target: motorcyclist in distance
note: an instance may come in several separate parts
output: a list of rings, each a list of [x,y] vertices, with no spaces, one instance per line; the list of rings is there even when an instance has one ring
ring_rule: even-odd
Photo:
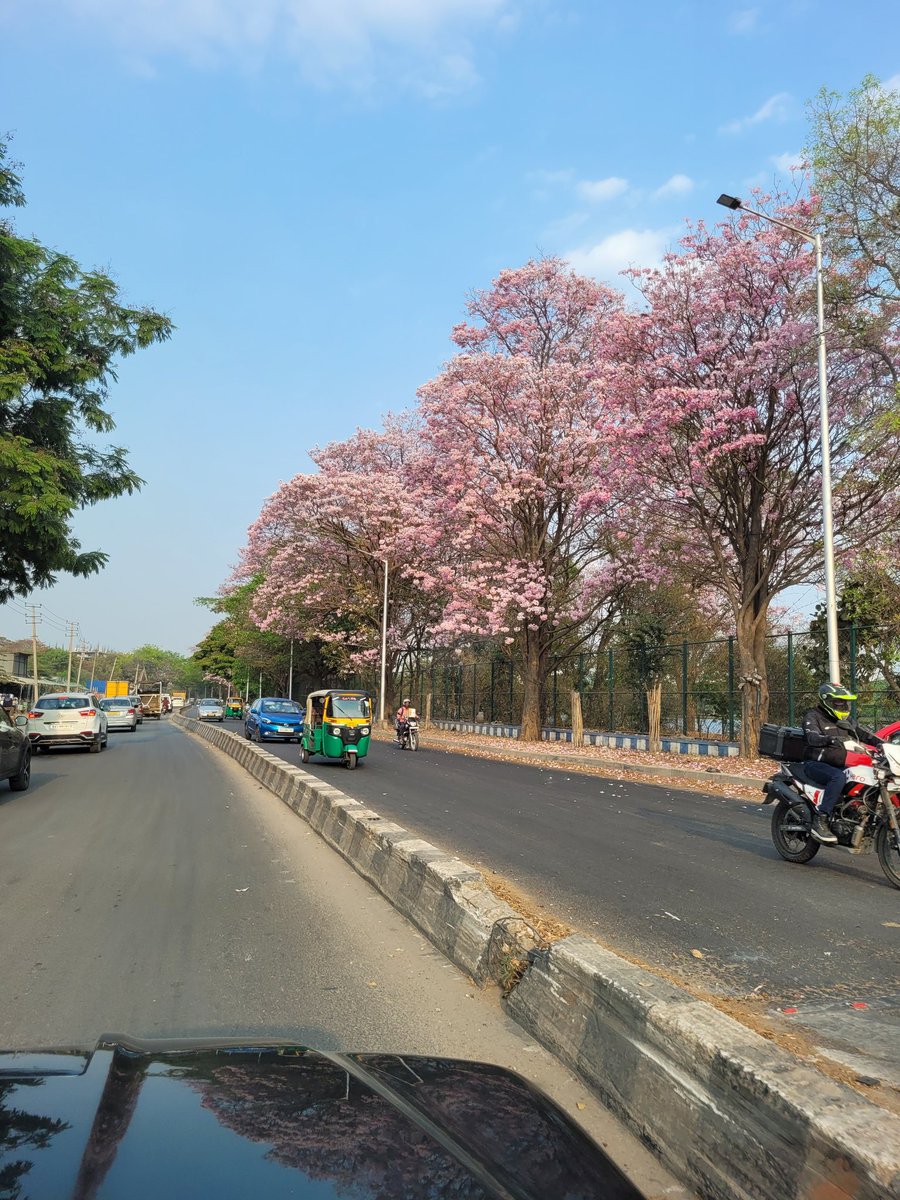
[[[407,719],[412,710],[410,698],[404,698],[401,705],[396,714],[396,732],[398,741],[402,741],[402,735],[407,723]]]
[[[874,733],[862,726],[850,721],[850,705],[858,697],[838,684],[824,683],[818,689],[818,704],[806,712],[802,723],[809,751],[803,767],[810,781],[823,787],[824,791],[813,820],[812,835],[817,841],[826,844],[836,844],[838,840],[829,825],[829,818],[840,796],[846,781],[844,770],[847,756],[847,742],[857,742],[872,746],[881,745],[881,739]]]

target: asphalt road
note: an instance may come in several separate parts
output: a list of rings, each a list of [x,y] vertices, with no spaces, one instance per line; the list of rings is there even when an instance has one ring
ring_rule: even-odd
[[[111,734],[109,749],[100,756],[65,750],[36,757],[31,790],[13,794],[0,784],[0,1049],[92,1046],[100,1034],[116,1032],[136,1036],[279,1036],[320,1048],[446,1055],[497,1062],[517,1070],[547,1091],[596,1137],[649,1195],[685,1194],[574,1078],[429,945],[427,941],[298,818],[221,753],[165,722],[145,722],[136,733]]]
[[[545,908],[619,952],[675,976],[701,993],[740,998],[745,1009],[786,1027],[799,1024],[824,1055],[895,1092],[900,1091],[900,892],[887,883],[874,857],[851,857],[822,851],[809,866],[787,865],[775,852],[768,833],[772,807],[662,787],[566,773],[564,765],[540,768],[467,756],[429,747],[413,754],[379,741],[352,775],[339,764],[313,758],[306,769],[439,846],[506,877]],[[267,749],[297,765],[297,746],[268,742]],[[228,722],[239,733],[242,723]]]

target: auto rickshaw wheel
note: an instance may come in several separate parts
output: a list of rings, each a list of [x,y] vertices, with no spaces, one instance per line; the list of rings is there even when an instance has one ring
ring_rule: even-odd
[[[354,770],[357,765],[357,755],[356,751],[349,751],[346,755],[346,762],[345,764],[348,770]]]
[[[299,753],[300,761],[305,764],[309,762],[310,755],[308,750],[301,745]]]

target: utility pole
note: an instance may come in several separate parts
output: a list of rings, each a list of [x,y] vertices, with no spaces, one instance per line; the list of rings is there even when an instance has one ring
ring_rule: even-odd
[[[88,682],[92,689],[95,682],[95,678],[97,658],[99,651],[99,645],[94,650],[94,651],[90,675]]]
[[[293,674],[294,640],[291,637],[290,644],[289,674],[288,689],[288,698],[292,700]]]
[[[68,631],[69,642],[68,649],[67,684],[67,691],[71,691],[72,664],[74,645],[74,640],[77,627],[77,622],[69,622]]]
[[[37,656],[37,637],[38,605],[29,604],[32,630],[33,687],[33,707],[36,707],[39,694],[38,669]]]
[[[76,681],[76,689],[80,687],[81,674],[84,660],[87,649],[86,641],[82,638],[77,676]]]

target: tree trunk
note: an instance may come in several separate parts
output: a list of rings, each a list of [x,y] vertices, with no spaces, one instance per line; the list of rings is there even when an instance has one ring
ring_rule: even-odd
[[[661,752],[660,728],[661,724],[661,683],[658,682],[646,689],[646,697],[648,716],[648,729],[649,735],[648,740],[650,752]]]
[[[581,696],[577,690],[571,691],[571,715],[572,741],[573,747],[579,747],[584,745],[584,732]]]
[[[548,668],[549,658],[540,645],[537,634],[532,635],[532,631],[528,631],[526,641],[523,668],[523,701],[520,734],[520,741],[541,741],[542,700]]]
[[[741,694],[742,707],[740,753],[742,757],[757,757],[760,725],[766,721],[768,714],[769,694],[765,658],[765,640],[767,607],[766,603],[763,607],[747,606],[739,611],[736,622],[736,639],[739,665],[738,684]]]

